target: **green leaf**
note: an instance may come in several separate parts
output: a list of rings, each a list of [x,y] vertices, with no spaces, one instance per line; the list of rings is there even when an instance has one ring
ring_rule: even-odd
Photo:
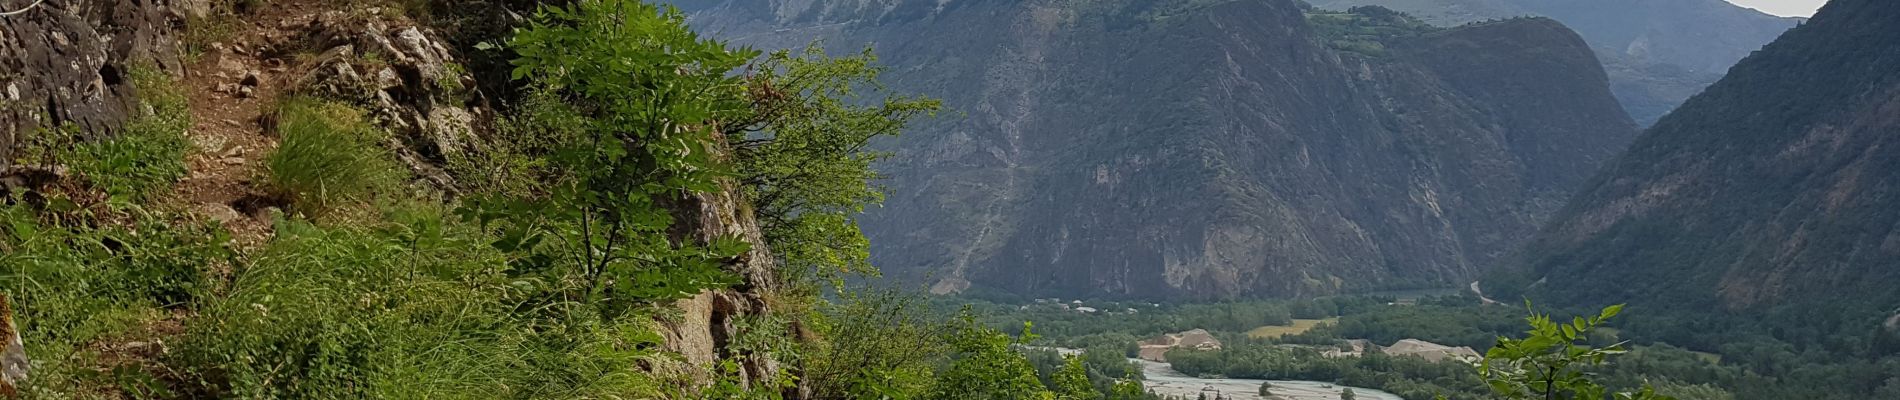
[[[1599,320],[1606,320],[1615,316],[1623,310],[1624,306],[1623,304],[1618,304],[1616,305],[1612,305],[1607,307],[1602,310],[1598,317]]]

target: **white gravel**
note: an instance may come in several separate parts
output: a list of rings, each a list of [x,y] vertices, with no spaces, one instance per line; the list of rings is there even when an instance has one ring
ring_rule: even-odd
[[[1245,379],[1209,379],[1190,377],[1173,370],[1169,364],[1136,359],[1129,359],[1142,367],[1145,377],[1144,386],[1158,394],[1172,396],[1183,396],[1192,400],[1205,391],[1211,399],[1217,392],[1228,399],[1243,400],[1264,400],[1257,393],[1262,382],[1272,382],[1273,400],[1340,400],[1340,393],[1347,387],[1322,382]],[[1352,387],[1358,400],[1404,400],[1398,396],[1373,389]]]

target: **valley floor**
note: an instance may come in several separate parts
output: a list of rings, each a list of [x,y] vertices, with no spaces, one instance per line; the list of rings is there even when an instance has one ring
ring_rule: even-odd
[[[1273,400],[1329,400],[1341,398],[1341,392],[1349,387],[1322,382],[1248,379],[1212,379],[1191,377],[1174,370],[1169,364],[1130,358],[1129,361],[1140,366],[1145,376],[1143,383],[1144,387],[1158,394],[1166,396],[1180,396],[1192,398],[1206,392],[1211,399],[1216,393],[1227,399],[1242,400],[1260,400],[1265,399],[1257,394],[1262,383],[1272,383]],[[1352,387],[1357,399],[1378,400],[1402,400],[1399,396],[1374,389]]]

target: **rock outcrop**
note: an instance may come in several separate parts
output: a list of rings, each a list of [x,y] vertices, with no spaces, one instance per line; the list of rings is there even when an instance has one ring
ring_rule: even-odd
[[[1234,0],[1206,2],[905,0],[901,1],[730,1],[692,16],[699,29],[763,48],[799,47],[818,37],[835,50],[873,43],[891,87],[941,98],[954,116],[927,121],[887,146],[897,154],[884,166],[888,199],[862,219],[875,263],[890,277],[924,283],[940,293],[983,291],[1047,296],[1210,299],[1263,296],[1315,296],[1374,289],[1462,285],[1518,245],[1603,163],[1627,145],[1637,132],[1610,92],[1606,75],[1585,41],[1549,19],[1517,19],[1401,37],[1348,50],[1332,44],[1293,0]]]
[[[693,195],[672,206],[677,220],[687,222],[676,228],[676,240],[708,243],[720,237],[739,237],[754,245],[747,252],[729,263],[727,270],[741,276],[742,283],[733,289],[707,291],[675,304],[682,314],[680,319],[662,319],[663,333],[668,338],[667,349],[681,354],[696,371],[708,371],[724,359],[739,364],[739,383],[750,385],[770,385],[782,367],[772,354],[746,353],[734,349],[741,335],[785,335],[790,333],[747,331],[775,329],[762,321],[772,312],[766,298],[777,289],[778,283],[773,271],[774,259],[751,212],[730,181],[718,192]],[[787,390],[800,391],[799,386]],[[699,376],[701,381],[711,377]],[[802,398],[788,394],[788,398]]]
[[[132,67],[146,67],[173,72],[180,71],[174,27],[182,25],[185,10],[168,2],[117,0],[86,0],[78,1],[45,1],[19,14],[0,17],[0,169],[13,161],[15,149],[30,137],[48,129],[73,128],[84,139],[113,135],[136,110],[138,98],[128,76]],[[8,1],[0,9],[11,11],[32,2]]]
[[[7,298],[4,294],[0,294],[0,398],[12,398],[17,395],[15,387],[18,383],[26,378],[30,366],[19,331],[13,317],[13,311]]]
[[[346,101],[368,110],[375,120],[393,133],[398,157],[418,175],[443,190],[454,191],[457,185],[442,169],[449,158],[477,151],[477,129],[495,119],[478,90],[474,90],[473,80],[446,45],[426,28],[412,25],[392,26],[376,13],[331,11],[308,21],[304,27],[303,45],[322,49],[293,87],[304,94]]]

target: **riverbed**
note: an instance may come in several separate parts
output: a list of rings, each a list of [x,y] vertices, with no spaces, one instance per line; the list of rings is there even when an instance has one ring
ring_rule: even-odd
[[[1206,379],[1187,376],[1172,369],[1169,364],[1136,359],[1129,360],[1142,368],[1145,376],[1144,386],[1155,393],[1168,396],[1182,396],[1195,400],[1199,394],[1206,393],[1211,400],[1217,393],[1227,399],[1244,400],[1264,400],[1257,393],[1262,382],[1271,382],[1274,400],[1340,400],[1340,393],[1347,387],[1323,382],[1246,379]],[[1360,400],[1404,400],[1396,395],[1373,389],[1352,387],[1356,398]]]

